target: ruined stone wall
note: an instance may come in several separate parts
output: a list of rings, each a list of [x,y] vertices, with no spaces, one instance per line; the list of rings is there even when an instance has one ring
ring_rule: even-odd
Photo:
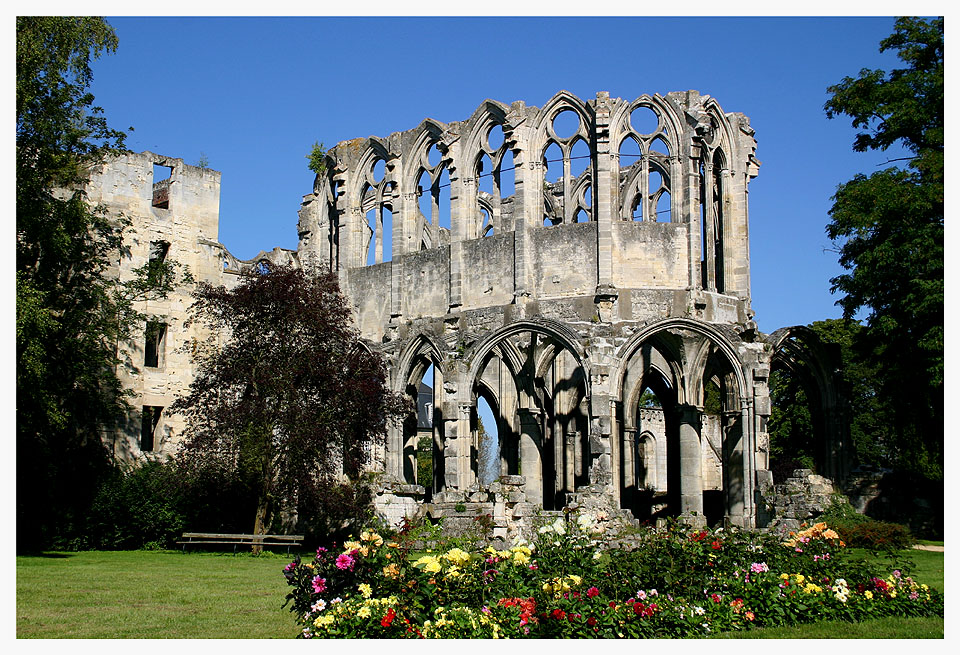
[[[122,281],[133,279],[135,270],[145,265],[162,250],[164,259],[176,262],[197,281],[233,287],[241,273],[254,270],[258,267],[284,263],[298,265],[295,251],[276,249],[248,261],[237,260],[218,242],[220,171],[186,165],[182,160],[149,152],[127,153],[104,164],[92,172],[86,191],[89,202],[106,207],[111,217],[128,219],[131,225],[124,233],[123,251],[113,272]],[[177,287],[166,299],[139,302],[135,308],[154,322],[164,325],[153,360],[147,357],[148,323],[141,324],[135,341],[118,345],[122,363],[117,371],[123,384],[133,392],[132,410],[119,431],[104,436],[118,461],[131,462],[141,458],[167,457],[175,452],[183,426],[182,418],[167,411],[175,398],[185,393],[195,375],[189,342],[209,336],[198,324],[186,325],[194,285]],[[145,435],[143,415],[148,406],[158,413],[149,435]]]
[[[757,331],[750,299],[747,187],[758,171],[753,131],[744,115],[724,112],[714,98],[691,91],[623,100],[602,92],[586,102],[562,90],[541,108],[486,100],[466,121],[445,123],[429,119],[409,131],[340,143],[327,154],[327,169],[301,201],[298,250],[275,249],[240,262],[217,241],[219,174],[150,153],[122,156],[93,178],[90,197],[133,219],[130,257],[120,263],[120,276],[147,260],[151,241],[168,240],[170,257],[188,266],[196,279],[232,287],[241,275],[283,264],[337,273],[363,339],[385,359],[391,388],[403,394],[433,375],[431,487],[418,484],[417,433],[395,425],[374,453],[373,471],[379,473],[377,508],[391,523],[417,513],[467,520],[481,513],[493,516],[493,532],[504,539],[531,529],[534,519],[574,506],[626,522],[676,514],[695,524],[724,520],[743,527],[763,524],[760,484],[769,478],[766,425],[770,410],[768,379],[774,361],[815,363],[825,371],[830,364],[784,332],[768,338]],[[182,327],[190,289],[184,288],[162,304],[143,307],[169,326],[162,365],[146,367],[137,343],[127,345],[123,379],[136,392],[135,406],[168,407],[174,396],[185,391],[194,373],[182,345],[198,334]],[[142,457],[140,417],[135,412],[128,427],[113,440],[118,457]],[[155,452],[170,453],[179,433],[178,418],[162,415]],[[482,437],[478,427],[480,398],[491,408],[496,426]],[[720,416],[703,413],[707,386],[720,390]],[[171,179],[158,187],[151,180],[156,163],[171,167]],[[638,406],[645,389],[657,395],[661,411]],[[481,458],[491,456],[496,476],[481,470]],[[824,432],[837,437],[838,418]],[[824,372],[816,379],[829,387],[831,377]]]
[[[340,143],[328,153],[328,169],[301,204],[299,258],[306,268],[335,271],[351,300],[362,336],[385,357],[393,389],[417,388],[426,369],[435,370],[435,486],[422,492],[430,512],[442,514],[465,503],[479,503],[491,491],[479,472],[479,451],[492,448],[499,454],[501,473],[517,483],[526,500],[511,506],[512,521],[577,502],[636,512],[649,476],[653,489],[672,487],[673,510],[703,521],[703,492],[725,493],[723,513],[737,524],[753,525],[756,517],[756,473],[765,423],[754,409],[765,398],[769,355],[758,337],[750,305],[747,185],[758,169],[752,128],[744,115],[725,113],[713,99],[693,91],[623,100],[601,93],[586,102],[562,90],[541,108],[487,100],[466,121],[445,123],[429,119],[410,131]],[[660,428],[660,452],[639,453],[637,396],[649,384],[659,389],[671,416]],[[389,436],[378,465],[388,485],[409,492],[417,477],[406,463],[415,437],[396,427]],[[496,443],[479,442],[477,404],[481,396],[496,409]],[[723,387],[723,417],[703,416],[703,389],[706,382]]]

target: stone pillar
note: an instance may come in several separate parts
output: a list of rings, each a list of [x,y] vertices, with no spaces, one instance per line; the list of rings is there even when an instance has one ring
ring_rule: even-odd
[[[722,416],[723,487],[725,492],[726,515],[734,525],[741,527],[745,526],[744,518],[745,476],[743,444],[743,422],[741,412],[735,412],[725,411]]]
[[[705,160],[702,187],[704,195],[703,199],[705,211],[704,225],[702,231],[702,241],[700,245],[704,270],[701,272],[703,289],[712,291],[716,289],[715,271],[714,230],[715,213],[713,191],[713,181],[714,177],[712,162]]]
[[[568,429],[564,436],[565,451],[564,466],[564,486],[563,490],[568,493],[575,491],[575,483],[576,461],[577,444],[579,440],[579,435],[577,431]]]
[[[532,287],[532,264],[533,254],[530,242],[529,231],[542,221],[543,171],[542,163],[536,153],[529,150],[531,146],[528,126],[518,127],[513,131],[519,147],[514,152],[515,178],[514,214],[514,246],[515,250],[514,293],[517,297],[530,295]]]
[[[636,477],[636,457],[635,440],[637,431],[635,427],[624,427],[621,445],[622,459],[622,473],[623,485],[626,490],[636,486],[637,482]]]
[[[616,179],[618,167],[613,165],[613,158],[616,153],[611,153],[610,134],[610,120],[611,106],[608,92],[599,92],[597,96],[595,122],[596,154],[594,187],[595,197],[593,208],[593,219],[597,224],[597,278],[598,288],[612,287],[613,221],[619,218],[618,186]]]
[[[473,433],[471,429],[471,419],[473,408],[472,404],[460,402],[458,406],[457,426],[458,432],[457,440],[458,446],[458,471],[459,489],[465,490],[471,487],[477,480],[472,466],[473,450]]]
[[[701,195],[699,165],[699,159],[704,151],[702,146],[694,145],[690,147],[689,155],[684,165],[686,175],[685,194],[683,216],[689,226],[689,288],[702,288],[702,279],[700,269],[702,247],[700,236],[701,224]]]
[[[680,489],[680,514],[691,524],[697,526],[706,525],[703,513],[701,432],[701,414],[699,408],[691,405],[683,405],[678,408],[679,418]]]
[[[519,412],[521,433],[520,438],[520,463],[521,473],[525,479],[525,491],[527,503],[543,504],[542,462],[540,449],[542,442],[540,426],[540,410],[528,408],[521,408]]]

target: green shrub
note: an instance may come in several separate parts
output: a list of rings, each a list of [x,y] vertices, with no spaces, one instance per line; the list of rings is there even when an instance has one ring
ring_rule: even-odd
[[[826,522],[839,534],[841,539],[850,547],[889,551],[900,550],[910,547],[916,542],[908,528],[900,524],[880,521],[858,513],[845,499],[837,499],[828,510],[818,519]]]
[[[104,550],[124,550],[144,548],[154,549],[170,547],[183,530],[184,516],[177,504],[175,473],[170,466],[156,462],[148,462],[141,465],[117,470],[100,488],[94,499],[89,513],[82,547]]]

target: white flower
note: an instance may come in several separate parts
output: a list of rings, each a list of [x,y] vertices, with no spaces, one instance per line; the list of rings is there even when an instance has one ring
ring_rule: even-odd
[[[326,608],[327,604],[323,599],[318,599],[316,603],[315,602],[311,608],[311,612],[322,612]]]
[[[705,614],[705,611],[703,607],[699,606],[694,606],[693,610],[696,615],[701,615]]]
[[[565,525],[562,517],[559,517],[553,522],[552,527],[553,531],[560,535],[565,534]]]

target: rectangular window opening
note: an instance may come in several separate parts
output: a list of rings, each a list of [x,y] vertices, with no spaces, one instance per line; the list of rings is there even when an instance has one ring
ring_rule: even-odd
[[[154,163],[153,168],[152,206],[156,208],[169,209],[169,193],[172,174],[172,167]]]
[[[163,408],[158,406],[142,406],[142,419],[140,443],[140,450],[143,452],[154,452],[156,431],[159,424]]]
[[[148,267],[148,277],[150,282],[157,283],[160,279],[163,268],[163,264],[167,256],[170,246],[169,242],[160,240],[151,242],[150,247]]]
[[[158,368],[162,365],[167,327],[165,323],[154,321],[148,321],[145,333],[144,360],[144,366],[151,368]]]

